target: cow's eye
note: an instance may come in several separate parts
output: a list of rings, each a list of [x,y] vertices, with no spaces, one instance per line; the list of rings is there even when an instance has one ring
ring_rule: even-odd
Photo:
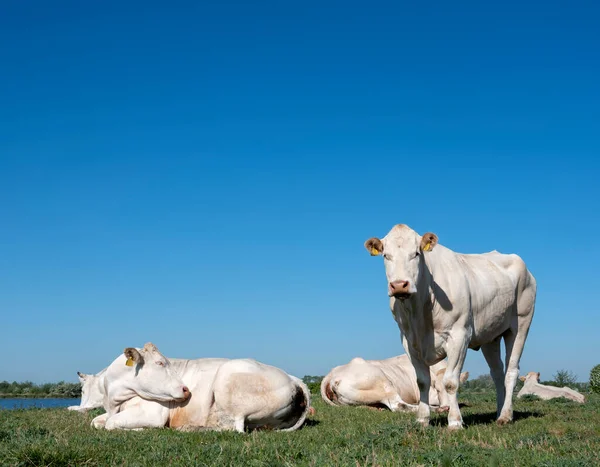
[[[164,366],[164,362],[160,361],[157,361],[156,364],[160,366]]]
[[[420,254],[420,253],[418,250],[415,254],[414,258],[417,258]]]
[[[384,254],[383,256],[385,260],[389,260],[387,261],[391,260],[391,256],[387,254]]]

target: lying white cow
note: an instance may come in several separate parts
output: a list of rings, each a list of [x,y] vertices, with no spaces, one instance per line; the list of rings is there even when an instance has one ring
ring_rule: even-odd
[[[214,429],[218,430],[273,429],[285,431],[297,430],[302,425],[310,409],[310,392],[302,381],[274,367],[249,359],[229,360],[225,359],[169,360],[158,351],[155,346],[149,343],[142,349],[127,348],[105,371],[105,406],[107,413],[92,419],[92,427],[111,429],[136,429],[167,426],[181,430]]]
[[[558,388],[560,387],[548,386],[539,383],[540,372],[530,372],[525,376],[521,376],[519,379],[525,383],[523,387],[517,395],[517,398],[521,398],[526,395],[534,395],[544,400],[546,400],[563,397],[579,403],[584,403],[586,399],[584,395],[570,388],[566,387]]]
[[[92,409],[102,407],[104,400],[104,375],[106,371],[106,368],[94,375],[77,372],[81,386],[81,401],[79,406],[70,406],[66,409],[73,411],[86,412]]]
[[[392,411],[417,411],[420,396],[415,371],[407,355],[401,355],[383,360],[365,360],[361,358],[354,358],[347,364],[335,367],[326,375],[321,383],[321,395],[324,401],[331,405],[354,405],[376,407],[385,407]],[[442,361],[430,367],[432,383],[428,403],[439,411],[444,411],[448,409],[448,397],[442,382],[442,378],[446,368],[446,362]],[[468,372],[460,374],[461,383],[468,379]]]
[[[481,254],[460,254],[438,244],[438,237],[431,232],[421,236],[406,225],[396,225],[383,239],[371,238],[365,242],[366,249],[373,255],[383,254],[391,310],[401,331],[403,346],[415,368],[420,394],[417,422],[428,426],[430,416],[429,399],[431,380],[429,367],[447,357],[448,361],[443,383],[448,394],[449,404],[448,424],[450,428],[461,428],[463,423],[457,399],[460,376],[468,348],[483,351],[496,387],[498,423],[505,424],[513,420],[513,392],[519,372],[519,363],[533,316],[536,293],[536,281],[519,256],[493,252]],[[507,365],[505,374],[500,352],[501,338],[505,341]]]

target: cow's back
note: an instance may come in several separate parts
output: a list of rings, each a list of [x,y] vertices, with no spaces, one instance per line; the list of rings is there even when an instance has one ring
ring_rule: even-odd
[[[473,334],[469,347],[478,348],[482,343],[489,342],[509,328],[512,319],[517,311],[518,294],[534,280],[523,261],[518,255],[493,252],[478,254],[457,254],[457,259],[462,266],[461,270],[464,275],[464,283],[460,289],[451,291],[452,296],[460,296],[461,292],[468,292],[470,310],[473,322]]]

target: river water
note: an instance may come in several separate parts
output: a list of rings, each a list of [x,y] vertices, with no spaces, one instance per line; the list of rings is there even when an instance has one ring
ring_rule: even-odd
[[[69,399],[63,398],[0,398],[0,409],[17,409],[40,408],[57,408],[80,404],[80,399],[78,398]]]

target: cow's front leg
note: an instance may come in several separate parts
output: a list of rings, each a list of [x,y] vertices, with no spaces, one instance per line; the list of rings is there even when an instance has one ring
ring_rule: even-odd
[[[416,373],[418,389],[419,387],[420,399],[417,411],[417,422],[424,426],[429,426],[430,412],[429,397],[431,382],[430,367],[419,358],[411,354],[411,361]]]
[[[458,390],[460,382],[460,374],[462,370],[466,356],[468,341],[467,337],[462,333],[451,333],[451,337],[446,345],[446,351],[448,358],[448,364],[442,381],[448,396],[449,411],[448,416],[448,427],[451,429],[459,429],[463,427],[463,422],[458,403]]]
[[[91,426],[98,429],[104,428],[105,425],[108,418],[108,413],[104,413],[94,418],[91,422]]]
[[[108,418],[105,424],[105,429],[110,430],[118,429],[131,430],[137,430],[145,428],[164,427],[168,421],[169,411],[168,407],[164,407],[160,403],[152,401],[145,401],[145,403],[128,408]]]

